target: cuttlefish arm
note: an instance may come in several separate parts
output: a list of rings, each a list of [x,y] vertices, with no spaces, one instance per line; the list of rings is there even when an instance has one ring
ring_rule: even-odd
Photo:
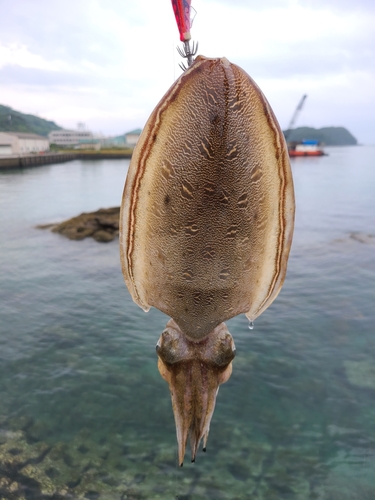
[[[194,462],[199,443],[203,437],[203,449],[205,452],[211,418],[214,410],[219,385],[227,381],[232,373],[232,361],[235,355],[235,346],[231,335],[223,323],[214,329],[213,335],[209,335],[199,342],[191,342],[184,336],[175,322],[170,319],[157,344],[158,366],[161,375],[168,383],[170,387],[172,402],[176,425],[179,450],[179,463],[182,467],[187,439],[190,433],[192,462]]]
[[[243,312],[252,321],[263,312],[277,296],[284,280],[293,231],[294,213],[293,184],[285,140],[269,104],[256,84],[242,69],[225,59],[210,59],[199,56],[191,67],[174,84],[153,111],[134,151],[123,195],[120,225],[120,243],[122,267],[126,283],[134,301],[147,311],[152,305],[173,318],[166,331],[175,331],[173,342],[166,342],[162,333],[158,352],[160,372],[170,385],[181,458],[189,431],[192,439],[193,459],[200,439],[207,435],[217,390],[220,384],[229,378],[234,350],[233,341],[219,342],[221,333],[229,334],[223,322]],[[168,352],[174,353],[174,348],[179,354],[175,362],[168,361]],[[223,365],[216,365],[218,353],[222,353]]]

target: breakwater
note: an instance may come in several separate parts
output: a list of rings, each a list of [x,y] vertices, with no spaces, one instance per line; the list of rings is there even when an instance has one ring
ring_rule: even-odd
[[[131,158],[131,153],[98,153],[78,152],[76,153],[50,153],[44,154],[18,155],[6,156],[0,157],[0,169],[26,168],[48,164],[59,163],[70,161],[78,159],[84,160],[88,159],[92,160],[105,159],[120,159],[122,158],[127,159]]]

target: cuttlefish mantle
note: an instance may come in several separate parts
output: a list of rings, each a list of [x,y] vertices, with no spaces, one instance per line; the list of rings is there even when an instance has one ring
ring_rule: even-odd
[[[294,224],[294,193],[288,154],[283,134],[266,99],[256,84],[246,72],[224,58],[212,59],[199,56],[192,65],[172,86],[153,111],[139,139],[130,164],[122,202],[120,226],[120,245],[122,268],[126,283],[134,301],[145,310],[155,306],[171,318],[157,345],[159,371],[170,387],[179,445],[179,460],[182,465],[187,437],[190,433],[193,462],[201,439],[206,443],[218,387],[230,377],[235,350],[233,340],[223,322],[243,312],[252,321],[262,313],[278,295],[285,277]]]

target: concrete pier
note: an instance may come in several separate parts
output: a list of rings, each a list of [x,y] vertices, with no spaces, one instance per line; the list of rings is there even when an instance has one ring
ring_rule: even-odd
[[[50,153],[42,154],[22,155],[0,156],[0,169],[26,168],[30,167],[71,161],[76,159],[87,160],[116,159],[130,159],[132,154],[124,153],[92,153],[78,152],[76,153]]]
[[[67,154],[61,153],[47,153],[45,154],[19,155],[5,156],[0,156],[0,169],[24,168],[48,164],[64,162],[74,160],[77,155],[68,153]]]

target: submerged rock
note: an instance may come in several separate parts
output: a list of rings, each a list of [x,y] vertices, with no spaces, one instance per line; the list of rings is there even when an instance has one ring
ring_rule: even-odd
[[[355,361],[345,360],[344,363],[345,373],[348,380],[351,385],[362,388],[375,390],[375,363],[371,360]]]
[[[366,232],[353,231],[343,238],[339,238],[332,241],[335,243],[347,243],[351,241],[354,241],[358,243],[365,244],[375,244],[375,234],[365,233]]]
[[[72,240],[81,240],[90,237],[99,242],[108,242],[118,237],[119,227],[119,217],[120,207],[111,207],[113,208],[102,209],[89,213],[83,213],[76,217],[70,219],[58,224],[54,224],[38,225],[37,228],[42,229],[51,229],[53,232],[58,233]]]
[[[235,500],[249,498],[259,500],[310,500],[314,498],[322,500],[329,497],[318,495],[320,486],[327,476],[327,469],[322,460],[322,456],[315,442],[273,447],[269,442],[255,441],[242,432],[240,428],[228,429],[228,448],[212,443],[218,449],[214,466],[206,463],[201,470],[187,464],[183,469],[177,468],[176,457],[169,443],[157,444],[150,453],[150,444],[147,438],[141,438],[133,431],[116,434],[104,430],[105,438],[94,440],[91,429],[83,429],[68,441],[49,443],[30,440],[29,429],[14,431],[6,430],[0,425],[0,500],[169,500],[173,498],[190,498],[196,500]]]
[[[371,244],[375,243],[375,235],[358,232],[353,232],[351,233],[350,234],[350,238],[360,243],[367,244]]]

